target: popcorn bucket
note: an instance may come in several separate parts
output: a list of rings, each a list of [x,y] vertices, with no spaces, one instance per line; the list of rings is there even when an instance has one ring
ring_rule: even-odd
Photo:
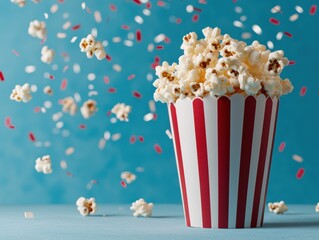
[[[168,105],[170,119],[184,211],[186,225],[190,227],[213,228],[252,228],[262,226],[269,174],[271,162],[279,99],[275,97],[271,98],[264,95],[246,97],[240,94],[235,94],[231,96],[196,98],[192,100],[188,98],[178,100]]]

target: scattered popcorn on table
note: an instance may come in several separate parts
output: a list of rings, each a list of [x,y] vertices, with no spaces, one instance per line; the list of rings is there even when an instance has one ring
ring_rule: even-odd
[[[71,115],[75,115],[77,110],[77,106],[73,98],[74,97],[68,97],[66,98],[65,98],[61,100],[61,104],[63,105],[62,110],[64,112],[66,112],[70,114]]]
[[[96,101],[95,101],[91,99],[90,99],[83,103],[83,104],[80,110],[81,110],[81,112],[82,116],[86,119],[90,118],[97,110],[96,104],[97,105]]]
[[[33,219],[34,217],[34,213],[32,212],[24,212],[24,217],[27,219]]]
[[[106,53],[103,46],[101,42],[95,41],[94,35],[90,34],[85,38],[82,38],[82,39],[79,45],[81,52],[86,52],[87,57],[89,58],[93,58],[94,54],[96,56],[98,60],[102,60],[106,58]]]
[[[315,208],[315,211],[319,213],[319,202],[318,202]]]
[[[128,116],[131,111],[131,106],[127,105],[126,105],[123,103],[119,103],[117,104],[112,108],[111,112],[115,114],[117,119],[121,120],[119,121],[124,121],[128,122],[129,121]]]
[[[11,2],[19,6],[20,7],[24,7],[26,4],[26,0],[11,0]]]
[[[36,159],[36,163],[35,167],[36,171],[41,173],[42,171],[45,174],[51,174],[53,170],[52,169],[51,160],[49,155],[46,155],[42,157]]]
[[[36,37],[40,39],[44,39],[46,37],[47,33],[46,26],[45,22],[36,20],[30,22],[28,30],[29,35],[33,36],[31,37]]]
[[[41,61],[45,63],[49,64],[53,61],[55,54],[54,50],[53,49],[49,49],[47,46],[43,46],[41,52]]]
[[[87,199],[83,197],[81,197],[76,201],[76,205],[78,210],[82,216],[86,216],[91,214],[96,212],[96,205],[95,200],[96,199],[92,198]]]
[[[152,213],[153,205],[153,203],[148,203],[143,200],[142,198],[132,203],[132,207],[131,205],[130,210],[134,211],[133,214],[134,217],[140,217],[138,216],[147,217],[151,217]]]
[[[18,101],[16,102],[21,102],[21,101],[25,103],[29,102],[32,99],[30,86],[29,85],[28,83],[25,83],[23,86],[17,85],[15,87],[12,91],[11,96],[10,94],[10,99],[13,100]]]
[[[126,183],[129,184],[136,180],[136,175],[130,172],[126,171],[124,172],[122,172],[121,175],[121,179],[125,180]]]
[[[288,211],[288,207],[286,206],[284,201],[279,201],[281,202],[268,203],[268,207],[270,212],[272,212],[276,214],[282,214],[287,211]]]

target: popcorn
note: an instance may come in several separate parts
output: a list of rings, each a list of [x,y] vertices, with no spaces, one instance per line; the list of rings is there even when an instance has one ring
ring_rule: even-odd
[[[136,175],[130,172],[126,171],[124,172],[121,173],[121,178],[123,181],[124,179],[126,183],[129,184],[134,181],[136,180]]]
[[[41,52],[41,61],[45,63],[50,64],[52,62],[55,55],[55,53],[53,49],[49,49],[47,46],[43,46]]]
[[[315,211],[319,213],[319,202],[318,202],[315,208]]]
[[[35,167],[36,171],[41,173],[42,171],[45,174],[51,174],[53,170],[52,169],[51,160],[49,155],[46,155],[42,157],[36,159],[36,163]]]
[[[279,201],[281,202],[268,203],[268,205],[269,211],[277,214],[282,214],[287,211],[288,211],[288,207],[286,206],[284,201]]]
[[[131,106],[127,105],[126,105],[123,103],[119,103],[117,104],[112,108],[111,112],[115,114],[117,119],[121,120],[119,121],[124,121],[128,122],[129,121],[128,116],[131,111]]]
[[[184,36],[181,48],[185,52],[178,60],[178,64],[174,63],[170,65],[165,61],[155,69],[157,77],[153,84],[156,89],[154,93],[154,97],[155,101],[160,101],[164,103],[172,103],[180,99],[187,97],[192,99],[196,97],[203,98],[208,95],[215,96],[231,95],[237,93],[244,95],[256,95],[263,94],[270,97],[279,96],[290,93],[293,89],[291,82],[287,79],[283,80],[279,76],[285,66],[289,63],[288,59],[284,57],[284,52],[280,50],[273,52],[267,50],[265,46],[256,41],[247,46],[245,42],[234,39],[228,34],[222,35],[220,29],[207,27],[202,30],[205,38],[199,40],[197,34],[193,32]]]
[[[16,87],[12,90],[11,96],[10,94],[10,99],[13,100],[18,101],[16,102],[21,102],[21,101],[25,103],[29,102],[32,98],[31,94],[31,89],[28,83],[27,83],[22,86],[18,85],[14,86]]]
[[[82,38],[82,39],[79,45],[81,52],[86,52],[87,57],[89,58],[93,58],[94,54],[98,60],[102,60],[106,57],[106,53],[104,50],[104,48],[101,42],[95,41],[95,39],[93,35],[89,34],[86,38]]]
[[[11,0],[11,2],[19,6],[20,7],[24,7],[26,4],[26,0]]]
[[[95,200],[96,199],[92,198],[87,199],[83,197],[79,197],[76,202],[77,210],[79,211],[82,216],[86,216],[92,214],[90,213],[95,213],[96,209],[96,205]]]
[[[97,105],[96,101],[90,99],[83,103],[83,104],[80,110],[82,115],[85,119],[87,119],[93,115],[97,110],[96,104]]]
[[[41,21],[35,20],[29,23],[28,33],[33,37],[36,37],[40,39],[44,39],[46,37],[47,33],[46,26],[45,22]]]
[[[145,217],[150,217],[152,215],[153,203],[148,203],[143,200],[142,198],[132,203],[132,207],[131,205],[130,210],[134,211],[133,216],[136,217],[142,216]]]
[[[53,89],[49,86],[47,86],[43,88],[43,92],[48,95],[52,96],[53,94]]]
[[[68,97],[63,99],[59,102],[63,105],[62,110],[64,112],[66,112],[70,114],[71,115],[75,115],[77,110],[77,106],[73,98],[74,97]]]

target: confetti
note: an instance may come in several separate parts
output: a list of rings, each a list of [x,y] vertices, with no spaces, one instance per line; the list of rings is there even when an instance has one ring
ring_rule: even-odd
[[[303,8],[300,6],[296,5],[295,8],[296,11],[301,14],[304,12]]]
[[[281,10],[281,6],[277,5],[275,6],[271,9],[271,13],[278,13],[279,12],[280,14]]]
[[[165,132],[169,139],[172,139],[173,137],[170,131],[170,130],[167,129]]]
[[[297,20],[299,17],[300,16],[296,13],[297,14],[294,14],[289,17],[289,21],[293,22]]]
[[[65,90],[67,87],[67,79],[63,79],[61,83],[61,87],[60,88],[61,90]]]
[[[237,20],[233,22],[233,25],[236,27],[243,28],[244,25],[243,24],[241,21],[237,21]]]
[[[139,24],[143,24],[144,22],[143,18],[140,16],[135,16],[134,20]]]
[[[77,24],[79,25],[75,25],[72,27],[72,31],[73,29],[74,31],[80,29],[81,25]]]
[[[133,95],[134,97],[140,99],[142,96],[139,92],[135,91],[134,90]]]
[[[317,10],[317,5],[313,5],[310,7],[309,14],[311,15],[315,15]]]
[[[277,19],[273,18],[271,18],[269,19],[270,23],[271,23],[275,25],[279,25],[280,23]]]
[[[33,133],[31,132],[30,131],[29,136],[30,141],[35,142],[36,140],[36,139]]]
[[[136,36],[137,42],[139,42],[143,39],[142,38],[141,30],[137,30],[136,32]]]
[[[130,138],[129,142],[131,143],[129,144],[134,144],[136,141],[136,136],[134,135],[133,134]]]
[[[293,37],[291,33],[287,32],[284,32],[284,34],[290,38],[292,38]]]
[[[256,25],[254,25],[253,24],[252,29],[256,34],[261,35],[262,33],[262,28],[261,30],[260,26]]]
[[[65,152],[66,155],[71,155],[75,152],[75,148],[74,147],[70,147],[66,149]]]
[[[125,188],[127,187],[127,185],[125,181],[124,180],[120,180],[122,181],[120,182],[122,187]]]
[[[35,72],[36,71],[36,67],[32,65],[27,66],[25,68],[25,72],[30,74],[31,73]]]
[[[134,79],[136,77],[135,74],[130,74],[132,75],[129,75],[127,79],[130,80]]]
[[[299,179],[303,178],[305,171],[305,169],[304,168],[300,168],[300,170],[299,168],[296,174],[296,178]]]
[[[295,154],[292,156],[293,160],[295,160],[295,161],[300,163],[303,162],[303,158],[299,155]]]
[[[302,87],[300,90],[300,94],[299,92],[300,96],[305,96],[305,95],[307,91],[307,87]]]
[[[5,80],[4,75],[2,71],[0,71],[0,81],[4,81]]]
[[[286,146],[286,144],[287,143],[283,142],[279,145],[279,150],[278,148],[279,152],[283,152]]]
[[[192,18],[193,23],[194,22],[197,22],[199,19],[199,15],[198,14],[194,14]]]
[[[34,217],[34,213],[32,212],[24,212],[24,217],[27,219],[33,219]]]
[[[162,152],[162,149],[159,144],[155,144],[154,146],[154,150],[159,154],[163,153]]]

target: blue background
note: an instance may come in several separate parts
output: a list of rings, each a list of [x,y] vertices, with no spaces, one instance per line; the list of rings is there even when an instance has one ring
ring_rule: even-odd
[[[151,65],[155,57],[171,62],[176,61],[182,53],[179,49],[183,35],[194,30],[201,36],[201,29],[207,26],[219,26],[224,33],[229,33],[235,38],[241,39],[242,32],[250,32],[253,38],[246,40],[250,44],[254,38],[264,44],[271,40],[277,49],[283,49],[288,57],[297,63],[286,68],[282,76],[290,78],[296,88],[292,94],[282,97],[281,101],[268,195],[269,201],[284,200],[289,203],[316,203],[319,199],[319,170],[318,151],[319,115],[317,111],[319,101],[318,64],[317,60],[319,33],[316,28],[319,24],[318,14],[310,15],[309,8],[317,1],[218,1],[208,0],[206,5],[195,1],[165,1],[165,6],[159,7],[156,1],[152,1],[151,16],[142,15],[145,4],[139,5],[130,0],[111,1],[93,0],[87,1],[87,7],[93,12],[99,9],[103,19],[102,23],[96,23],[93,14],[81,9],[82,1],[66,0],[62,2],[47,0],[35,5],[29,0],[25,8],[20,8],[7,0],[0,0],[0,68],[6,79],[0,83],[0,121],[4,122],[6,117],[10,117],[16,129],[10,129],[1,124],[0,129],[0,204],[74,203],[79,196],[93,196],[100,202],[116,203],[133,201],[141,197],[156,203],[180,203],[180,196],[173,147],[165,132],[169,125],[165,104],[156,103],[157,120],[145,122],[142,117],[150,112],[148,103],[152,98],[154,88],[146,76],[150,73],[155,77]],[[59,99],[79,93],[83,102],[87,100],[90,83],[100,94],[93,97],[98,103],[99,111],[89,120],[83,119],[79,111],[75,117],[65,114],[61,120],[65,125],[58,133],[54,132],[57,124],[52,119],[53,114],[60,111]],[[98,41],[108,40],[106,51],[112,58],[111,62],[85,58],[85,54],[80,52],[78,45],[80,39],[90,33],[92,28],[98,29]],[[29,22],[35,19],[43,20],[47,24],[48,38],[45,44],[56,51],[56,56],[51,66],[40,62],[41,41],[27,34]],[[28,104],[11,101],[9,96],[14,86],[27,82],[37,85],[38,90]],[[132,106],[131,121],[111,123],[107,113],[117,102],[124,102]],[[35,159],[46,154],[51,154],[54,172],[50,176],[37,173],[34,168]],[[120,173],[126,169],[137,174],[137,180],[125,188],[120,185]],[[105,131],[122,134],[118,141],[108,140],[104,149],[99,149],[98,144]],[[142,41],[138,43],[134,38],[132,48],[123,44],[129,33],[135,33],[138,28],[142,33]],[[297,21],[291,23],[288,18],[296,12],[295,5],[300,5],[304,10]],[[27,136],[32,131],[38,142],[51,142],[49,147],[37,147]],[[53,106],[44,113],[35,113],[34,108],[43,106],[45,101],[51,101]],[[169,43],[154,43],[154,37],[163,32],[170,39]],[[66,21],[82,26],[77,30],[63,30],[62,26]],[[275,38],[278,31],[289,31],[294,37],[288,38],[285,34],[280,42]],[[243,16],[247,17],[243,28],[234,27],[233,22]],[[163,50],[146,51],[149,43],[165,46]],[[43,94],[43,86],[51,85],[55,92],[53,96]],[[132,144],[128,141],[132,135],[144,137],[145,141]],[[190,3],[203,11],[187,13],[185,7]],[[257,23],[263,30],[262,36],[255,34],[251,27]],[[32,74],[25,73],[24,67],[32,64],[38,69]],[[282,13],[271,14],[270,9],[278,4],[282,6]],[[298,168],[305,168],[305,173],[302,179],[295,178]],[[78,75],[71,69],[76,62],[81,65],[81,71]],[[292,159],[293,153],[302,156],[304,160],[301,164]],[[154,143],[162,146],[163,154],[157,154],[154,150]],[[60,90],[62,79],[68,79],[67,90]],[[60,8],[55,14],[50,13],[50,7],[56,3]],[[133,20],[136,15],[142,16],[145,23],[139,24]],[[269,22],[271,16],[281,21],[277,27]],[[117,72],[111,68],[113,64],[122,65],[122,72]],[[65,32],[68,36],[61,40],[55,35],[59,32]],[[96,73],[96,78],[93,82],[87,79],[88,73]],[[305,96],[300,96],[299,91],[304,85],[308,89]],[[282,153],[278,151],[280,142],[286,142],[286,147]],[[66,155],[65,150],[70,147],[76,148],[74,154]],[[142,99],[132,97],[132,91],[140,91]],[[44,72],[54,75],[54,81],[44,77]],[[69,167],[65,170],[59,166],[63,159]],[[199,13],[199,22],[192,22],[192,16]],[[119,44],[111,40],[117,36],[123,38]],[[240,15],[233,10],[239,5],[243,11]],[[109,76],[110,84],[104,83],[103,76]],[[112,86],[118,91],[112,94],[107,91]],[[70,58],[68,62],[61,56],[66,52]],[[90,189],[87,185],[92,180],[97,181]],[[110,4],[117,6],[117,11],[110,10]],[[74,44],[69,41],[75,36],[79,37]],[[69,131],[70,135],[64,138],[62,131]],[[133,80],[126,80],[132,74],[137,75]],[[181,24],[175,24],[176,18],[181,18]],[[130,26],[129,30],[121,29],[122,25]],[[86,129],[79,129],[80,124],[86,124]],[[12,50],[19,52],[20,56],[13,55]],[[48,13],[50,18],[44,19],[44,13]],[[63,73],[64,66],[70,67]],[[65,12],[70,16],[65,20]],[[54,64],[59,69],[53,70]]]

